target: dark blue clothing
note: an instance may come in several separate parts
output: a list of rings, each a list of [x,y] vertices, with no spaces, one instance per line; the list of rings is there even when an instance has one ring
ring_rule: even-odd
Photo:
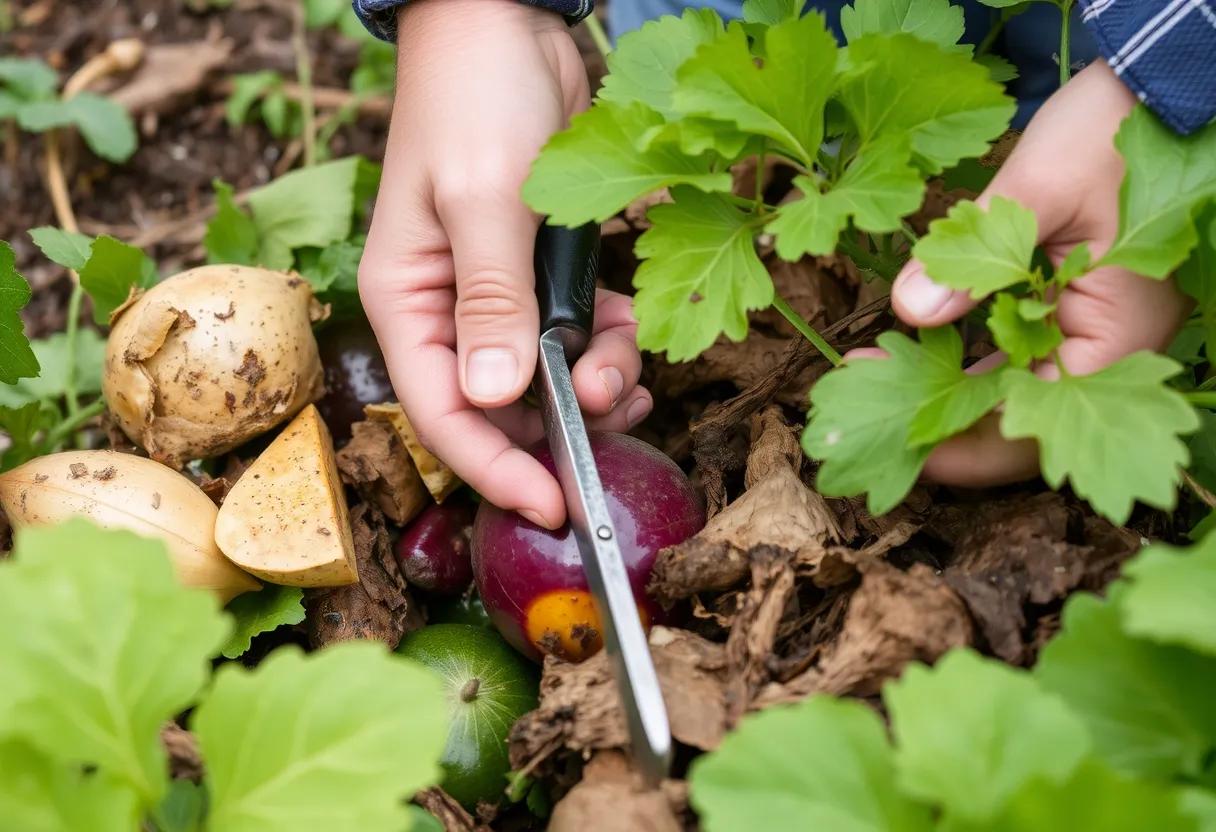
[[[1216,0],[1079,0],[1073,11],[1070,46],[1074,71],[1102,55],[1121,79],[1176,132],[1189,133],[1216,119]],[[992,50],[1014,63],[1020,76],[1010,84],[1010,92],[1018,98],[1019,108],[1013,125],[1021,127],[1058,85],[1058,51],[1060,20],[1058,9],[1046,3],[1035,3],[1028,11],[1010,20]],[[713,6],[727,18],[739,15],[743,0],[705,0],[695,3],[673,0],[614,0],[609,6],[609,24],[614,34],[624,33],[661,14],[678,12],[685,6]],[[395,9],[408,0],[353,0],[356,10],[372,32],[390,41],[395,38]],[[979,43],[987,33],[997,12],[973,0],[963,0],[968,42]],[[591,12],[594,0],[520,0],[562,14],[573,23]],[[811,6],[824,12],[839,37],[839,10],[853,0],[812,0]]]

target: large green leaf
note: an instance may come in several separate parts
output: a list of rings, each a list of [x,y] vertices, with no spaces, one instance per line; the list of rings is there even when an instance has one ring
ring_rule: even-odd
[[[56,761],[24,742],[0,739],[0,823],[4,829],[14,832],[132,832],[141,823],[138,795],[131,787],[101,772],[85,773],[76,766]]]
[[[1124,627],[1133,636],[1181,646],[1216,657],[1216,537],[1208,536],[1187,550],[1161,545],[1146,548],[1124,567],[1124,575],[1131,581],[1124,593],[1121,605]]]
[[[965,31],[963,6],[953,4],[948,0],[855,0],[853,5],[842,8],[840,17],[841,27],[847,41],[852,42],[868,34],[889,34],[904,32],[948,50],[956,48]]]
[[[7,242],[0,241],[0,383],[12,384],[23,378],[35,377],[39,372],[39,364],[24,333],[24,324],[18,312],[30,301],[31,290],[24,278],[16,271],[14,252]]]
[[[928,233],[915,244],[913,254],[923,265],[927,274],[937,283],[958,290],[966,290],[976,299],[1031,279],[1031,263],[1037,239],[1037,221],[1034,213],[1010,199],[998,196],[993,198],[986,210],[971,201],[960,202],[950,209],[946,217],[931,221]]]

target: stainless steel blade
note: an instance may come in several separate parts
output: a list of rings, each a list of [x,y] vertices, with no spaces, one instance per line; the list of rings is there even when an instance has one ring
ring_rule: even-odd
[[[572,383],[564,340],[572,333],[557,327],[541,335],[538,386],[547,435],[567,503],[570,524],[575,532],[588,582],[597,603],[604,631],[603,639],[614,668],[629,731],[632,755],[639,769],[653,786],[670,771],[672,742],[666,709],[613,525]]]

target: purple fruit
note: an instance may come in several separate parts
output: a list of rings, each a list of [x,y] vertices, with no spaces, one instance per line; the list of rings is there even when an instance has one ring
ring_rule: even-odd
[[[555,532],[538,527],[519,516],[484,502],[478,510],[472,537],[473,569],[477,590],[494,624],[510,644],[536,660],[545,652],[580,661],[595,652],[602,643],[599,618],[588,587],[574,535],[568,524]],[[645,625],[662,622],[662,609],[644,594],[659,549],[686,540],[702,528],[706,518],[701,500],[680,468],[654,447],[624,434],[600,433],[591,435],[591,444],[641,617]],[[549,449],[542,443],[530,452],[552,472],[556,470]]]
[[[382,353],[370,325],[362,318],[333,323],[318,334],[318,344],[326,391],[325,396],[316,403],[336,442],[344,442],[351,437],[351,424],[365,418],[363,409],[365,405],[396,401]]]
[[[448,595],[458,595],[468,588],[473,579],[469,543],[475,508],[466,501],[455,498],[441,504],[431,504],[405,529],[397,545],[396,556],[404,577],[410,584],[431,592]]]

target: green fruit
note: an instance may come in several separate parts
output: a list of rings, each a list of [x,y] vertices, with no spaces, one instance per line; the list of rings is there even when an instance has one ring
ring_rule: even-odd
[[[397,649],[399,653],[429,667],[443,679],[452,720],[447,743],[440,763],[444,770],[443,789],[467,807],[473,810],[479,801],[494,803],[502,799],[510,768],[507,745],[508,733],[517,719],[537,706],[538,683],[535,668],[515,651],[491,628],[464,624],[435,624],[407,635]]]

